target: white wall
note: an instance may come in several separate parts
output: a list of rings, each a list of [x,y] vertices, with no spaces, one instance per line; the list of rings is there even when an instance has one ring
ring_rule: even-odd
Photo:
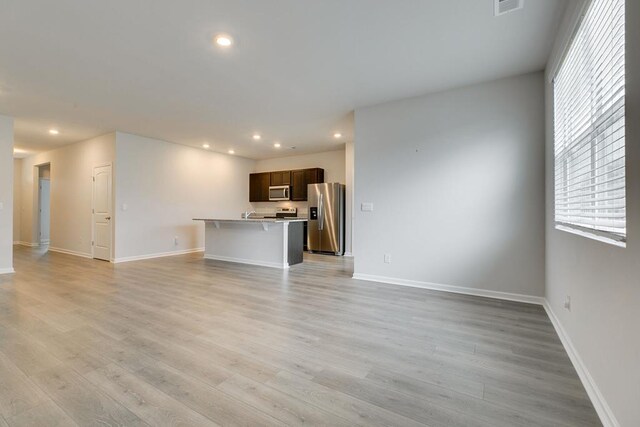
[[[159,140],[117,132],[116,141],[116,239],[115,261],[167,253],[187,251],[204,247],[204,224],[191,219],[199,217],[238,217],[249,205],[249,173],[253,171],[255,161],[175,144]],[[178,244],[174,245],[174,237],[178,237]],[[123,205],[127,205],[127,209],[123,211]]]
[[[13,188],[13,242],[18,244],[21,240],[21,209],[22,205],[21,201],[22,195],[22,189],[21,185],[22,175],[22,159],[14,159]]]
[[[3,206],[0,210],[0,274],[13,272],[13,164],[13,119],[5,116],[0,116],[0,202]]]
[[[638,426],[640,422],[640,336],[638,329],[640,321],[640,1],[626,0],[626,31],[626,107],[627,247],[621,248],[554,229],[553,138],[553,96],[551,84],[546,85],[547,148],[546,195],[547,199],[546,254],[546,298],[561,327],[575,350],[588,377],[587,388],[605,425]],[[552,71],[561,51],[563,42],[571,32],[582,2],[573,1],[561,30],[548,71]],[[563,305],[566,295],[571,295],[571,311],[564,309]]]
[[[21,241],[38,245],[38,196],[37,192],[38,176],[37,165],[50,163],[51,195],[50,216],[51,214],[50,249],[57,249],[84,256],[91,256],[92,222],[92,186],[93,167],[115,161],[115,134],[108,134],[85,141],[73,144],[54,150],[33,155],[22,160],[22,194]]]
[[[463,287],[482,294],[485,290],[530,296],[542,296],[544,292],[544,90],[542,73],[534,73],[431,95],[402,100],[355,110],[355,277],[380,278],[401,283],[428,286],[439,285]],[[374,212],[361,212],[362,202],[373,202]],[[388,265],[383,262],[385,253],[391,254],[392,262]]]

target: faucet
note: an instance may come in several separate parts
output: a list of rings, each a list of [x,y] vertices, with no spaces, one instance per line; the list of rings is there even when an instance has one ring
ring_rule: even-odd
[[[243,215],[244,220],[245,219],[248,219],[250,215],[256,213],[255,211],[250,211],[246,210]]]

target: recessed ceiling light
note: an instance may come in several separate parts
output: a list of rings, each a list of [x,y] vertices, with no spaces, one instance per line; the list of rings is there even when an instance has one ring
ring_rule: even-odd
[[[225,48],[229,47],[233,44],[233,40],[232,37],[226,34],[217,34],[214,38],[215,43],[219,46]]]
[[[342,138],[342,134],[338,132],[334,133],[334,138],[338,139]]]
[[[49,132],[51,135],[58,135],[59,133],[60,132],[56,129],[50,129]]]
[[[281,146],[281,144],[276,142],[275,144],[274,142],[274,147],[276,148],[280,148]]]
[[[255,140],[259,140],[261,139],[261,135],[259,134],[254,134],[252,138]]]
[[[234,154],[235,152],[235,151],[231,149],[232,150],[228,150],[229,155],[230,154]]]
[[[204,143],[203,142],[202,147],[206,149],[210,148],[210,145],[208,143]]]

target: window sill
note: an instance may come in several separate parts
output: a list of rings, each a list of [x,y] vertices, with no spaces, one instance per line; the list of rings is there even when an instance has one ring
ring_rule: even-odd
[[[569,233],[574,234],[594,240],[613,245],[622,248],[626,248],[626,242],[624,241],[615,240],[615,239],[581,230],[566,226],[558,224],[554,225],[556,230],[564,231]]]

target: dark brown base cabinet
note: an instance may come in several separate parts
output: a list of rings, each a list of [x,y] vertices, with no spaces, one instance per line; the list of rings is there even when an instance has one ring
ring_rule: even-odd
[[[304,169],[288,171],[282,171],[255,173],[250,174],[250,183],[249,196],[250,202],[262,202],[269,201],[269,186],[291,185],[291,201],[307,201],[307,184],[324,183],[324,169],[320,168],[311,168],[309,169]]]

